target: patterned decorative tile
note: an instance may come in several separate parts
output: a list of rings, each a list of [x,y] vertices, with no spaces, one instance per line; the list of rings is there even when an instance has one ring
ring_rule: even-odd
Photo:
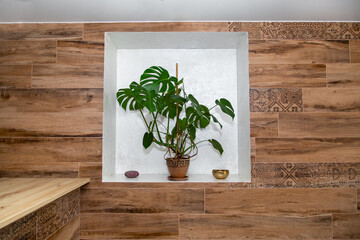
[[[250,88],[250,111],[253,112],[303,112],[302,99],[302,89],[296,88],[272,88],[268,89],[258,88]]]
[[[62,198],[60,198],[56,200],[39,209],[37,212],[38,219],[37,228],[37,238],[40,239],[46,239],[54,233],[59,229],[65,224],[64,221],[62,207]]]
[[[18,239],[35,240],[36,238],[36,214],[37,213],[33,212],[18,220],[8,225],[1,229],[0,230],[0,239],[3,240],[11,240]]]
[[[79,214],[80,214],[80,189],[77,189],[69,193],[62,197],[62,210],[64,222],[64,224],[71,221],[73,218]]]
[[[338,23],[340,26],[340,39],[360,39],[360,22],[355,22],[351,23]]]
[[[73,219],[80,214],[80,189],[77,189],[50,203],[30,214],[1,229],[0,230],[0,240],[15,239],[27,239],[31,240],[34,239],[41,240],[46,239],[50,236],[56,232]]]
[[[56,200],[43,207],[37,211],[38,220],[37,227],[37,239],[46,239],[57,231],[79,214],[80,210],[80,191],[81,190],[77,189]]]
[[[248,32],[249,39],[254,40],[278,40],[285,39],[302,40],[306,39],[317,40],[327,40],[350,39],[360,39],[360,23],[357,22],[353,23],[325,22],[243,22],[239,23],[233,22],[229,22],[228,26],[230,32],[242,31],[243,32]]]
[[[288,188],[319,187],[360,187],[360,163],[254,163],[252,168],[253,182],[254,187],[265,188],[269,187]]]
[[[229,22],[228,24],[229,32],[240,32],[241,30],[241,23],[239,22]]]

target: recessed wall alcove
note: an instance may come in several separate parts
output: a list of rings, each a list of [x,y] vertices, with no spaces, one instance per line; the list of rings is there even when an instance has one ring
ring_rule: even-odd
[[[189,177],[188,182],[250,182],[250,124],[249,99],[248,46],[247,33],[236,32],[139,32],[135,33],[121,32],[106,32],[105,37],[104,103],[103,140],[103,182],[169,182],[166,164],[164,157],[164,150],[153,145],[146,151],[141,144],[145,128],[139,112],[125,111],[119,107],[116,98],[116,93],[119,88],[125,88],[133,81],[139,81],[140,76],[147,67],[154,66],[161,66],[168,70],[171,75],[175,75],[175,64],[179,62],[179,78],[184,78],[186,91],[195,95],[199,101],[209,107],[213,106],[215,100],[224,97],[230,100],[235,110],[236,115],[234,121],[220,111],[214,111],[223,125],[222,131],[217,125],[212,125],[204,131],[198,131],[197,138],[202,139],[216,138],[222,145],[225,151],[222,156],[208,144],[200,145],[198,155],[191,161],[188,173]],[[230,169],[230,176],[224,180],[216,180],[211,173],[211,169]],[[140,172],[140,176],[134,179],[125,178],[124,172],[130,170],[136,170]]]

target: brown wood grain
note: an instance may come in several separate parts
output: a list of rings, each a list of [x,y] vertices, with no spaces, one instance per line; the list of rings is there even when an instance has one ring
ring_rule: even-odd
[[[31,86],[31,65],[0,65],[0,88],[30,88]]]
[[[83,24],[77,23],[23,23],[21,24],[0,24],[0,40],[39,40],[60,39],[81,39],[83,34]]]
[[[251,112],[250,115],[250,125],[251,137],[274,137],[278,136],[278,113],[268,113],[258,112],[260,113],[255,112]]]
[[[0,48],[0,64],[33,64],[56,63],[56,41],[1,41]]]
[[[346,87],[350,88],[355,87],[360,87],[360,64],[355,63],[347,64],[343,63],[345,64],[327,64],[326,66],[326,70],[327,86],[330,87]]]
[[[279,113],[279,137],[289,137],[293,138],[295,136],[300,138],[303,137],[360,137],[360,113],[356,112],[352,113]]]
[[[326,64],[250,64],[249,67],[250,87],[273,87],[277,88],[292,87],[326,87]]]
[[[303,108],[304,112],[360,112],[360,88],[305,88],[302,90]]]
[[[250,138],[251,150],[251,162],[254,162],[255,161],[256,153],[256,138],[252,137]]]
[[[83,189],[81,196],[81,212],[86,213],[104,213],[108,212],[113,213],[204,213],[204,189]]]
[[[347,63],[350,61],[349,56],[349,44],[348,40],[330,41],[315,41],[279,40],[251,40],[249,43],[249,63],[252,64],[312,64],[337,63]]]
[[[96,162],[80,162],[79,165],[79,177],[86,178],[91,178],[91,180],[97,179],[101,181],[102,175],[102,169],[101,154],[100,156],[100,161]]]
[[[352,214],[333,214],[333,233],[334,239],[360,239],[360,213],[356,213]]]
[[[360,210],[360,188],[357,188],[357,206],[359,212]]]
[[[57,46],[57,63],[65,65],[99,65],[103,66],[104,62],[104,43],[85,41],[58,41]]]
[[[80,235],[80,219],[79,215],[78,215],[65,225],[59,230],[47,239],[48,240],[78,240]]]
[[[72,65],[52,64],[50,65],[34,65],[32,74],[31,85],[34,88],[102,88],[104,80],[103,79],[103,66],[97,65]]]
[[[102,180],[102,164],[101,159],[102,161],[102,157],[100,154],[100,161],[96,162],[79,162],[79,177],[84,178],[90,178],[90,183],[86,185],[86,188],[98,188],[105,187],[109,184],[115,186],[119,185],[118,184],[118,183],[103,183]],[[125,186],[123,187],[127,187],[129,186]]]
[[[282,216],[274,215],[269,216],[265,215],[253,215],[249,214],[227,215],[216,214],[196,215],[184,214],[180,216],[180,238],[193,239],[332,239],[331,222],[331,215],[326,215],[307,217]]]
[[[206,189],[205,194],[205,212],[213,214],[240,214],[244,213],[265,214],[285,214],[289,215],[298,214],[303,214],[312,215],[326,213],[343,213],[353,212],[357,210],[356,193],[356,189],[352,188],[334,189],[313,189],[308,189]]]
[[[360,63],[360,40],[351,40],[350,43],[350,55],[351,63]]]
[[[145,238],[172,239],[177,239],[178,235],[178,214],[139,214],[133,213],[133,214],[93,213],[82,213],[80,219],[81,223],[80,228],[80,238],[83,239],[137,239]]]
[[[0,162],[13,162],[11,163],[19,162],[23,163],[36,162],[86,162],[90,161],[95,162],[102,162],[102,138],[50,138],[46,138],[42,137],[38,138],[26,137],[28,138],[0,138]]]
[[[89,136],[98,137],[102,137],[102,113],[84,113],[68,112],[64,113],[58,112],[54,113],[40,112],[35,114],[30,112],[14,113],[16,112],[8,112],[0,115],[0,137],[67,137],[91,137]]]
[[[259,162],[333,162],[357,162],[360,157],[360,138],[305,138],[307,139],[299,138],[256,138],[256,161]]]
[[[85,23],[84,28],[84,39],[94,41],[104,41],[104,32],[145,32],[149,31],[158,32],[169,32],[173,31],[178,32],[206,31],[213,32],[228,32],[228,24],[225,22],[167,22],[155,22],[151,23],[104,23]]]
[[[189,189],[212,188],[230,188],[233,184],[230,182],[191,182],[193,183],[185,182],[102,182],[102,179],[100,178],[102,169],[99,163],[79,163],[80,167],[80,171],[83,172],[78,175],[91,178],[91,182],[83,187],[87,189],[93,188],[110,189],[121,189],[125,188],[138,189]],[[250,187],[250,183],[241,183],[243,188],[247,188]],[[84,173],[84,168],[86,170]]]
[[[25,163],[0,162],[0,177],[21,177],[25,178],[29,177],[30,178],[49,177],[56,178],[54,177],[69,178],[78,178],[78,163],[65,162],[47,163],[41,162]]]
[[[102,112],[103,106],[103,89],[4,89],[0,90],[0,110],[6,112],[79,112],[77,113],[86,112]]]

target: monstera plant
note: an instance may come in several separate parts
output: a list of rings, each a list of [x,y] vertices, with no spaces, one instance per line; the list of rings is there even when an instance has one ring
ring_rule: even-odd
[[[223,98],[214,101],[214,105],[209,108],[198,101],[193,95],[186,92],[183,79],[179,80],[177,70],[176,71],[176,77],[170,76],[167,70],[159,66],[152,66],[144,71],[140,78],[139,82],[132,82],[128,88],[119,89],[117,93],[117,100],[120,106],[125,110],[138,111],[145,124],[146,128],[143,138],[142,144],[145,149],[149,148],[152,144],[156,144],[164,148],[167,164],[170,173],[169,180],[187,180],[186,173],[189,167],[190,159],[198,154],[198,144],[205,142],[209,143],[222,155],[223,149],[220,143],[214,139],[207,139],[197,140],[197,130],[206,128],[213,122],[223,128],[218,119],[211,112],[217,107],[234,120],[234,110],[231,104],[227,99]]]

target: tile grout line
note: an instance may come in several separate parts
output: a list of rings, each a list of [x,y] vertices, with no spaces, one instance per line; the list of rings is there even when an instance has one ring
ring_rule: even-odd
[[[176,214],[178,215],[178,238],[180,238],[180,213]]]
[[[328,88],[329,87],[328,80],[328,65],[327,67],[328,63],[325,63],[325,85],[326,83],[325,87]]]
[[[56,58],[55,65],[58,64],[58,40],[56,40]]]
[[[358,197],[359,194],[358,193],[360,189],[360,188],[356,188],[356,192],[355,196],[356,202],[355,201],[356,207],[356,212],[359,213],[360,213],[360,209],[359,202],[358,203],[359,199],[359,195]]]
[[[84,42],[84,33],[85,23],[82,23],[82,39]]]
[[[277,118],[278,122],[277,120],[278,124],[277,123],[278,126],[276,139],[277,138],[281,137],[279,136],[280,134],[279,135],[280,131],[280,112],[278,112],[277,115],[278,115]]]
[[[351,58],[351,40],[349,40],[349,63],[352,63]]]
[[[206,194],[205,193],[206,189],[204,186],[203,193],[204,201],[203,212],[205,215],[205,211],[206,199]]]
[[[31,64],[30,80],[30,89],[32,89],[33,85],[33,68],[34,64]]]
[[[331,227],[332,235],[332,239],[334,239],[334,224],[333,217],[333,213],[331,213]]]

